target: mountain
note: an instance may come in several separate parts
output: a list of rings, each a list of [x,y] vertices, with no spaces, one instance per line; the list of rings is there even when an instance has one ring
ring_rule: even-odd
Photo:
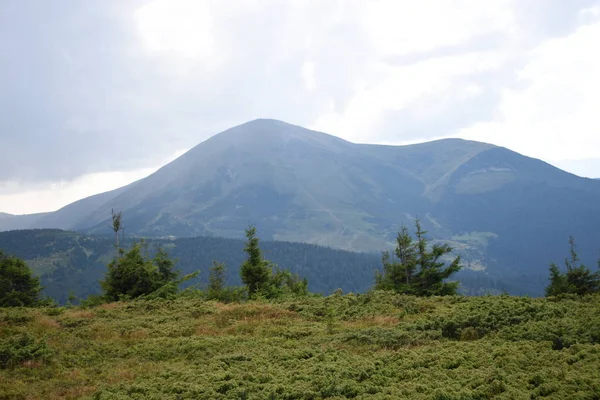
[[[5,231],[19,229],[27,229],[32,227],[37,226],[39,220],[51,214],[49,213],[41,213],[25,215],[16,215],[5,213],[0,212],[0,231]]]
[[[431,237],[449,242],[463,255],[470,269],[487,271],[527,286],[526,292],[540,295],[546,282],[548,262],[561,260],[567,254],[569,234],[576,237],[582,258],[591,265],[600,252],[600,181],[575,176],[539,160],[526,157],[504,148],[478,142],[450,139],[408,146],[357,145],[329,135],[273,120],[255,120],[213,136],[150,176],[118,190],[85,199],[35,220],[27,228],[51,227],[100,234],[108,233],[111,208],[123,210],[126,233],[147,236],[217,236],[241,238],[248,223],[256,224],[262,239],[303,242],[353,250],[375,251],[390,247],[400,224],[412,225],[415,217],[421,218]]]
[[[99,280],[103,278],[107,265],[114,255],[114,238],[85,235],[81,233],[51,229],[0,231],[0,249],[25,260],[35,274],[40,276],[45,294],[64,304],[71,290],[80,299],[100,292]],[[359,253],[300,243],[268,241],[261,241],[261,247],[265,257],[280,266],[308,279],[310,291],[329,294],[339,288],[346,292],[365,292],[373,285],[375,269],[380,268],[380,255],[373,253]],[[153,238],[148,239],[149,251],[162,246],[176,261],[177,269],[186,274],[200,270],[199,280],[193,283],[207,284],[209,272],[213,260],[226,263],[228,285],[241,285],[239,269],[245,257],[243,240],[209,237],[171,239]],[[498,293],[509,288],[509,283],[489,275],[465,271],[458,276],[462,283],[461,292],[468,294]],[[124,243],[126,247],[133,243],[134,238],[127,238]]]
[[[54,212],[44,214],[40,218],[36,219],[35,223],[26,228],[36,228],[40,229],[47,228],[57,228],[70,227],[85,226],[87,221],[91,216],[92,212],[126,191],[132,185],[128,185],[111,191],[91,196],[72,203]]]

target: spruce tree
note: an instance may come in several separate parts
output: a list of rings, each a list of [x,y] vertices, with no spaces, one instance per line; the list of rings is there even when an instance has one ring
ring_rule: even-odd
[[[177,291],[177,284],[176,280],[178,273],[173,270],[174,262],[168,258],[167,253],[160,249],[155,258],[152,259],[145,255],[143,251],[146,247],[146,243],[142,241],[133,245],[131,249],[123,254],[123,256],[115,259],[110,263],[104,279],[101,284],[105,297],[111,300],[118,300],[123,297],[128,298],[134,298],[152,293],[169,285],[169,291]]]
[[[240,271],[242,282],[247,286],[250,297],[251,296],[257,293],[260,289],[265,287],[269,283],[271,276],[271,272],[270,263],[262,258],[262,254],[259,245],[259,239],[256,234],[256,228],[252,225],[244,231],[247,239],[244,250],[248,257],[241,267]]]
[[[168,253],[161,247],[159,247],[154,257],[153,261],[157,268],[163,282],[168,282],[175,281],[179,276],[179,272],[175,270],[175,261],[169,257]]]
[[[427,232],[423,230],[420,221],[416,219],[416,240],[412,238],[406,227],[402,227],[397,236],[395,254],[397,259],[393,260],[388,252],[383,252],[382,256],[383,272],[376,271],[375,288],[381,290],[392,290],[399,293],[412,294],[420,296],[443,295],[450,295],[455,294],[458,288],[458,282],[445,282],[449,277],[461,269],[460,256],[456,257],[447,267],[442,258],[447,254],[451,253],[453,249],[447,244],[435,244],[430,247],[425,236]]]
[[[0,249],[0,307],[17,307],[24,306],[28,307],[38,305],[39,299],[42,288],[38,277],[34,275],[26,263],[22,260],[16,257],[5,255]]]
[[[555,263],[551,264],[549,269],[550,273],[550,283],[545,289],[546,296],[554,296],[562,294],[573,294],[582,295],[599,292],[600,290],[600,271],[593,273],[586,266],[582,264],[576,251],[576,247],[574,237],[569,237],[570,253],[570,257],[564,260],[566,272],[562,273],[559,268]]]
[[[114,209],[111,209],[111,216],[112,222],[111,227],[115,235],[115,240],[116,258],[123,254],[123,250],[120,246],[119,237],[119,231],[123,230],[122,221],[122,211],[115,212]]]
[[[220,300],[225,289],[226,279],[225,268],[225,264],[219,262],[213,261],[212,266],[210,269],[209,278],[209,282],[207,292],[207,298],[212,300],[213,299],[218,299]]]

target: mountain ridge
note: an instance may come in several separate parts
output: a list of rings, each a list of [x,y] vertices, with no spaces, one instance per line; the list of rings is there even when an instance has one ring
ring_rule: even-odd
[[[575,176],[544,162],[495,145],[460,139],[446,139],[404,146],[357,144],[333,136],[275,120],[259,119],[229,129],[209,138],[149,176],[122,188],[81,200],[28,224],[27,228],[61,228],[96,234],[109,234],[110,209],[123,210],[126,232],[140,236],[215,236],[241,239],[248,224],[255,224],[263,239],[301,242],[357,251],[378,251],[392,248],[397,230],[403,225],[412,226],[418,216],[432,239],[449,243],[463,255],[468,268],[486,271],[499,270],[516,279],[523,274],[536,276],[532,292],[539,292],[549,262],[564,258],[567,238],[572,235],[578,239],[584,260],[595,257],[600,237],[595,227],[600,225],[600,182]]]

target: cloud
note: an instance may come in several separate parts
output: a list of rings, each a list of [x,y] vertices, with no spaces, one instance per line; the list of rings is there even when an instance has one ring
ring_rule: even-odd
[[[125,186],[135,181],[146,177],[155,172],[162,166],[172,161],[183,154],[185,150],[179,150],[159,162],[153,167],[136,169],[125,171],[102,172],[87,174],[72,180],[61,180],[50,182],[43,182],[32,184],[25,184],[15,181],[7,181],[0,183],[0,210],[12,214],[25,214],[39,212],[55,211],[66,205],[85,197],[109,191],[119,187]]]
[[[597,111],[600,107],[600,78],[596,71],[600,70],[600,55],[593,51],[600,37],[600,20],[582,26],[568,36],[547,40],[531,51],[527,63],[517,72],[518,88],[503,90],[496,117],[492,120],[479,123],[458,132],[462,137],[500,144],[530,156],[553,160],[568,160],[600,157],[600,135],[598,135],[598,115]]]
[[[594,113],[598,108],[598,56],[593,52],[599,36],[600,0],[522,2],[517,0],[361,1],[197,0],[57,1],[11,0],[0,3],[0,105],[4,113],[0,121],[0,184],[0,210],[19,200],[11,195],[47,190],[60,198],[50,185],[87,188],[76,193],[89,194],[95,174],[129,173],[155,167],[175,151],[194,146],[216,132],[258,117],[275,118],[332,133],[355,142],[402,143],[448,136],[459,136],[504,145],[531,156],[552,160],[600,158]]]
[[[569,160],[565,160],[551,161],[551,165],[552,164],[560,168],[580,176],[589,178],[600,179],[600,158],[596,159],[587,159]]]

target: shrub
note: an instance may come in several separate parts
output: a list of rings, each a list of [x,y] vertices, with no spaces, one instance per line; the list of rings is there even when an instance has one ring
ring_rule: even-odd
[[[125,298],[134,298],[152,293],[162,288],[162,298],[177,291],[177,285],[172,284],[177,277],[177,273],[173,271],[173,263],[164,251],[159,250],[153,260],[141,253],[145,248],[145,242],[140,242],[133,245],[131,249],[122,256],[115,259],[108,266],[108,270],[104,279],[101,284],[105,297],[110,300],[119,300]]]
[[[11,368],[25,361],[43,361],[50,358],[51,353],[44,340],[36,341],[32,335],[28,333],[24,333],[19,335],[0,340],[0,368]]]
[[[19,307],[24,306],[28,307],[38,305],[40,293],[42,289],[39,278],[33,275],[30,269],[24,261],[16,257],[6,256],[0,249],[0,307]]]

